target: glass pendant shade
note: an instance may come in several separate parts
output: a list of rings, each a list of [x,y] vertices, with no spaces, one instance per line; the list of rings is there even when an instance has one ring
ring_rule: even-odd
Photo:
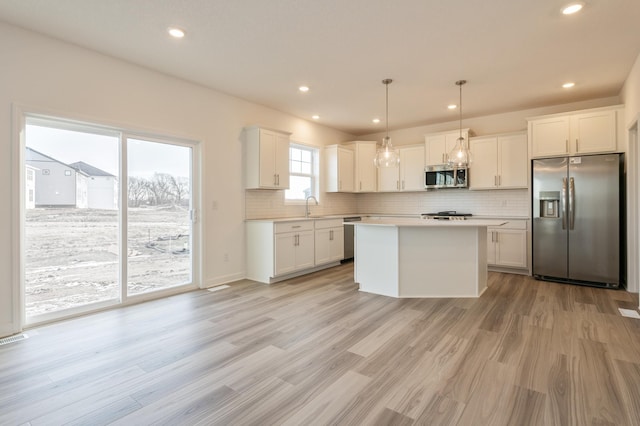
[[[456,142],[452,150],[448,153],[449,164],[456,167],[462,167],[468,165],[470,162],[470,153],[466,145],[466,141],[464,137],[459,137]]]
[[[374,163],[377,168],[387,168],[398,167],[400,160],[399,152],[393,148],[389,135],[388,124],[388,85],[394,80],[390,79],[385,79],[381,82],[386,85],[386,135],[383,139],[382,143],[378,148],[374,159]]]
[[[400,160],[398,151],[393,148],[390,138],[388,136],[383,139],[382,145],[378,148],[375,156],[374,161],[375,166],[379,168],[398,167]]]
[[[460,135],[453,148],[448,155],[448,162],[451,166],[458,167],[466,167],[471,161],[471,155],[465,139],[462,135],[462,86],[466,84],[466,80],[460,80],[455,83],[459,88],[460,97],[459,102],[459,121]]]

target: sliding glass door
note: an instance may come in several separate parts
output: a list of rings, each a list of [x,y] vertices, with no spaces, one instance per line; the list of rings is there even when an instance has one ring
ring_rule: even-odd
[[[25,120],[21,186],[23,193],[21,229],[22,233],[23,309],[26,324],[35,323],[126,302],[131,298],[140,298],[155,292],[193,284],[193,254],[193,181],[194,145],[177,141],[130,136],[116,130],[28,116]]]
[[[133,295],[190,283],[192,269],[191,179],[192,147],[131,138],[127,138],[128,197],[127,232],[127,270],[128,294]]]
[[[34,121],[26,126],[26,145],[24,153],[25,185],[24,227],[24,295],[26,316],[30,318],[107,301],[117,301],[120,296],[119,279],[119,213],[118,204],[119,136],[112,134],[77,130]]]

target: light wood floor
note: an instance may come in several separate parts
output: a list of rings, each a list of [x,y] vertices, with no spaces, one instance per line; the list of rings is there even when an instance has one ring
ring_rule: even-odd
[[[100,313],[32,330],[29,339],[0,347],[0,425],[80,424],[142,424],[301,425],[316,424],[409,425],[640,425],[640,321],[619,316],[617,307],[637,308],[638,298],[625,292],[540,282],[529,277],[490,273],[490,287],[480,299],[395,299],[358,292],[353,280],[353,264],[346,265],[270,286],[244,281],[218,292],[198,291],[144,304]]]

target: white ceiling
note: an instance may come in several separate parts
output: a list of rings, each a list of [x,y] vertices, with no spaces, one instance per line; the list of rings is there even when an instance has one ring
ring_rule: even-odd
[[[445,108],[458,100],[457,79],[469,80],[463,91],[463,117],[469,117],[617,95],[640,50],[640,0],[588,0],[583,12],[572,16],[562,16],[559,9],[570,0],[164,0],[0,0],[0,20],[58,38],[304,118],[319,114],[321,123],[357,135],[377,132],[384,129],[384,78],[395,79],[389,88],[389,124],[392,129],[454,120],[458,113]],[[165,32],[171,24],[185,29],[188,35],[182,40],[171,39]],[[576,87],[568,91],[560,87],[565,81],[575,81]],[[304,83],[312,88],[304,95],[296,89]],[[370,121],[376,116],[383,119],[379,125]]]

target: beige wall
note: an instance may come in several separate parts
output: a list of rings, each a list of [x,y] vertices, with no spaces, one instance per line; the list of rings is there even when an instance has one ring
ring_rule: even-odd
[[[5,201],[0,208],[0,336],[18,331],[12,301],[18,288],[16,267],[18,254],[14,252],[12,227],[18,207],[8,201],[18,188],[17,171],[12,161],[12,152],[17,146],[12,129],[12,105],[18,104],[30,109],[45,110],[57,115],[165,135],[200,141],[202,146],[202,203],[203,283],[210,285],[244,277],[244,196],[240,137],[243,126],[255,124],[291,132],[294,139],[317,145],[333,144],[354,138],[349,135],[261,106],[94,52],[0,23],[0,51],[2,55],[0,70],[0,198]],[[224,253],[228,253],[230,259],[224,262]],[[215,201],[218,209],[212,209]]]
[[[639,54],[629,74],[621,91],[620,97],[622,102],[625,104],[625,115],[624,126],[625,130],[632,125],[634,121],[640,119],[640,54]]]
[[[479,136],[527,130],[527,117],[572,111],[621,104],[620,97],[612,97],[559,105],[548,107],[536,108],[473,118],[463,118],[462,128],[470,128],[475,136]],[[449,122],[389,131],[393,144],[399,146],[412,144],[423,143],[425,134],[443,131],[455,130],[459,128],[458,120]],[[375,140],[380,141],[385,134],[377,133],[363,136],[358,136],[359,140]]]

